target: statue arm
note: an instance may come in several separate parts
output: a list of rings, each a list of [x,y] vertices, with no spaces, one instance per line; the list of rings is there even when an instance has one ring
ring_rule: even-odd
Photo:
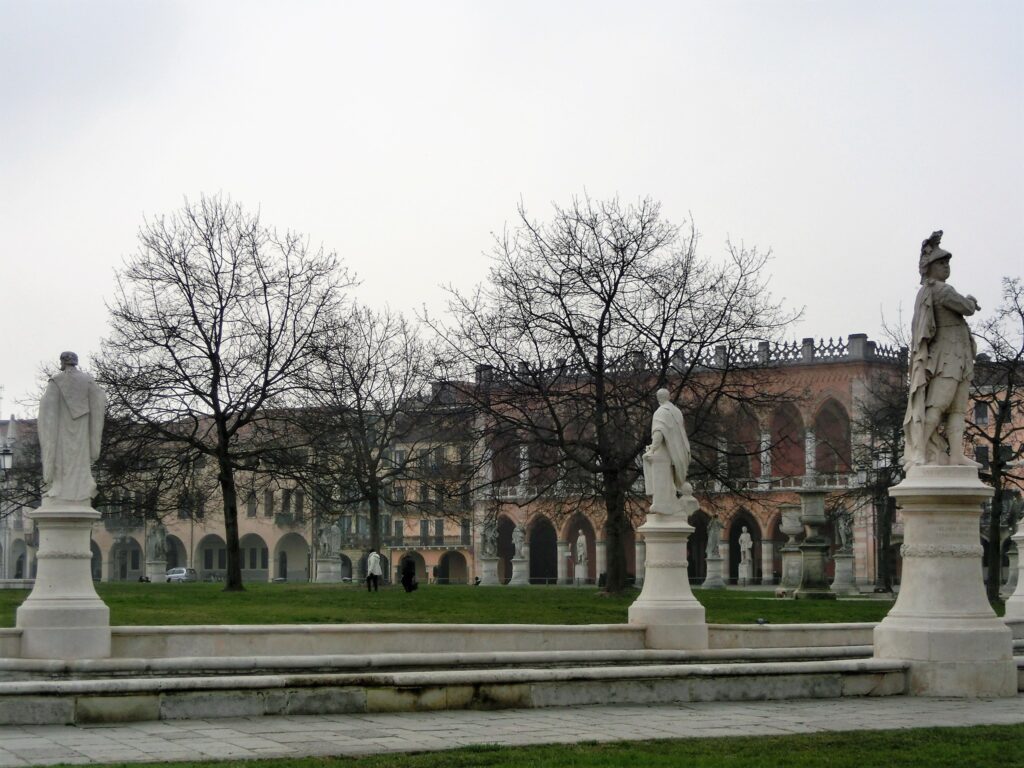
[[[960,294],[951,286],[946,284],[940,294],[939,300],[944,307],[964,316],[972,316],[979,308],[977,301],[971,296],[964,296]]]

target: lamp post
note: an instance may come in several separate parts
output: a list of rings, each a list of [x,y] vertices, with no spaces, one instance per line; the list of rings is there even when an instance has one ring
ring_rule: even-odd
[[[0,469],[3,473],[4,480],[6,480],[9,472],[13,466],[13,450],[5,443],[0,450]]]

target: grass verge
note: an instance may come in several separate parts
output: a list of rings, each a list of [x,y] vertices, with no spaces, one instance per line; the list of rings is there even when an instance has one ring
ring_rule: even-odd
[[[638,594],[634,589],[608,597],[592,587],[480,587],[430,584],[409,595],[397,587],[386,587],[373,594],[356,585],[250,583],[242,593],[225,593],[217,584],[101,583],[96,588],[111,610],[112,625],[251,624],[316,623],[489,623],[572,624],[625,623],[628,609]],[[882,620],[892,603],[887,600],[796,601],[774,598],[769,591],[694,591],[705,608],[708,623],[752,623],[761,618],[771,623],[867,622]],[[0,626],[13,627],[16,610],[28,593],[21,590],[0,590]]]

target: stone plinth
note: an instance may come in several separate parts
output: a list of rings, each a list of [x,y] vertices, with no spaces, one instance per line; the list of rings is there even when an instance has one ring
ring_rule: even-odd
[[[1024,544],[1024,521],[1019,526],[1020,530],[1011,539],[1017,546],[1017,568],[1016,585],[1014,591],[1006,601],[1004,619],[1008,621],[1024,621],[1024,573],[1020,573],[1024,568],[1024,558],[1019,557]]]
[[[147,578],[152,582],[162,582],[166,580],[167,565],[166,560],[147,560],[145,566],[145,573]]]
[[[111,649],[109,610],[96,593],[91,572],[90,535],[93,523],[100,518],[100,513],[92,509],[88,502],[68,502],[45,499],[42,506],[27,515],[36,522],[39,533],[39,545],[36,556],[38,568],[33,590],[16,612],[16,625],[21,631],[21,657],[38,658],[71,660],[109,657]]]
[[[749,560],[743,561],[738,564],[737,575],[737,585],[742,586],[747,586],[752,583],[752,562]]]
[[[706,569],[706,577],[704,581],[701,585],[703,589],[726,589],[726,584],[722,577],[722,557],[714,556],[706,559],[707,566]]]
[[[796,589],[800,585],[802,570],[802,554],[797,546],[785,546],[780,549],[782,564],[782,577],[780,582],[780,586],[788,591]]]
[[[322,557],[317,560],[316,579],[316,583],[340,583],[342,579],[342,565],[340,557]]]
[[[910,662],[909,692],[913,695],[968,697],[1017,696],[1017,670],[1013,659],[1011,630],[995,614],[987,599],[981,575],[981,551],[978,534],[981,503],[992,495],[992,490],[981,482],[974,467],[928,465],[912,468],[904,481],[889,491],[902,507],[904,530],[902,581],[896,602],[887,616],[874,630],[874,657],[881,659],[902,659]]]
[[[694,530],[687,522],[687,514],[670,515],[651,513],[639,531],[643,533],[646,546],[645,579],[641,594],[629,608],[628,619],[630,624],[646,625],[646,644],[648,648],[698,650],[708,648],[708,633],[704,608],[693,596],[689,583],[687,553],[687,540]],[[686,498],[687,505],[696,510],[698,502],[691,496]]]
[[[481,557],[481,585],[499,585],[500,583],[498,576],[498,566],[499,558],[491,556],[489,557]]]
[[[837,595],[856,595],[860,592],[856,584],[854,565],[854,555],[849,553],[837,553],[833,556],[834,566],[834,577],[831,586],[831,591]]]
[[[508,585],[529,585],[529,562],[526,557],[512,558],[512,574]]]
[[[798,490],[801,500],[801,513],[800,520],[806,533],[803,542],[797,546],[801,554],[801,570],[800,581],[793,596],[798,599],[835,599],[836,595],[830,590],[826,575],[826,561],[831,544],[822,533],[821,528],[826,524],[825,501],[828,491],[816,487]]]

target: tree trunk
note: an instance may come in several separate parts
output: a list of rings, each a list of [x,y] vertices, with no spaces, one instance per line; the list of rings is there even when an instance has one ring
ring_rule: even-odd
[[[232,467],[226,451],[218,451],[219,481],[222,494],[225,530],[227,561],[227,568],[224,591],[243,591],[239,545],[239,533],[237,511],[237,491]]]
[[[368,497],[370,536],[370,546],[372,550],[380,551],[381,541],[380,518],[380,500],[379,496],[376,492],[372,492]]]
[[[603,477],[606,512],[605,530],[606,550],[606,569],[605,591],[609,593],[621,592],[626,587],[626,564],[624,547],[625,531],[628,524],[625,514],[625,490],[622,486],[621,473],[615,472],[606,472]]]
[[[994,602],[998,600],[1001,583],[1001,554],[1000,525],[1002,518],[1003,495],[1001,473],[996,465],[999,457],[994,457],[992,467],[992,482],[994,489],[994,493],[991,503],[991,511],[988,529],[987,553],[989,566],[986,581],[986,590],[989,601]]]

